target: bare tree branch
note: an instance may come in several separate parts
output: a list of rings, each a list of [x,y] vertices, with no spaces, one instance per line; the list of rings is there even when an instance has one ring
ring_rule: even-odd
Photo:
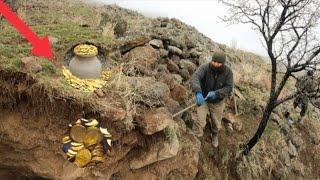
[[[276,107],[294,98],[295,94],[289,95],[282,99],[278,99],[286,85],[289,78],[292,77],[297,78],[294,74],[307,68],[320,69],[320,60],[318,56],[320,52],[319,41],[315,33],[315,27],[319,26],[320,12],[320,2],[317,0],[219,0],[229,8],[231,16],[223,18],[225,22],[240,23],[248,24],[252,25],[253,29],[258,31],[263,38],[264,42],[271,64],[271,86],[269,98],[264,110],[259,127],[256,133],[247,144],[244,150],[245,154],[249,152],[253,146],[257,143],[265,128],[272,110]],[[279,72],[285,72],[278,82]],[[318,98],[316,95],[312,98]]]

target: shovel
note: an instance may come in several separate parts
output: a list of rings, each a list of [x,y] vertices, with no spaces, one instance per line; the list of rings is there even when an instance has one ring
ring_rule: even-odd
[[[197,105],[197,103],[195,103],[193,104],[178,112],[172,115],[173,118],[182,113],[183,113],[188,110]],[[208,98],[207,96],[205,99],[205,102]]]

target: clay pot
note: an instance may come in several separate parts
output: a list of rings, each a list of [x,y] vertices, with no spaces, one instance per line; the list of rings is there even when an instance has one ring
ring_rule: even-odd
[[[102,69],[102,65],[99,59],[95,56],[84,57],[84,56],[75,55],[71,60],[69,64],[69,68],[71,73],[75,76],[82,79],[95,79],[100,78]]]

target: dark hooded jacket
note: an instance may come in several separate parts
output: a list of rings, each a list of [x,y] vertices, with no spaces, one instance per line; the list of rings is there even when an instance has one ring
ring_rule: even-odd
[[[212,66],[211,62],[202,65],[198,68],[192,76],[191,83],[193,92],[202,92],[204,97],[206,97],[209,91],[217,91],[218,97],[216,100],[212,101],[207,100],[208,102],[213,103],[218,102],[222,100],[227,97],[231,96],[233,87],[233,73],[231,69],[227,66],[225,64],[222,69],[218,70]]]

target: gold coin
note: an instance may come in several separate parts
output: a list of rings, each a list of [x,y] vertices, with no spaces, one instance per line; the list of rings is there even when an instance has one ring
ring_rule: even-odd
[[[75,162],[74,163],[79,167],[83,167],[87,165],[91,160],[92,156],[89,150],[87,149],[81,149],[77,154],[75,158]]]
[[[70,140],[70,136],[66,136],[62,138],[62,142],[64,142]]]
[[[96,126],[94,123],[94,126],[93,126],[89,124],[90,126],[87,127],[87,128],[88,131],[93,130],[95,131],[98,130],[100,129],[96,127],[97,123]],[[88,124],[89,123],[85,124],[88,125]]]
[[[97,150],[104,150],[102,145],[101,144],[97,144],[99,145],[96,145],[94,149]]]
[[[93,45],[81,44],[79,45],[78,45],[74,48],[74,52],[76,55],[91,56],[96,56],[98,54],[98,50],[96,46]]]
[[[100,142],[102,139],[102,135],[99,130],[100,129],[96,128],[90,127],[92,128],[88,128],[86,135],[85,133],[84,143],[86,147],[94,145],[100,143]]]
[[[61,143],[66,144],[71,142],[71,139],[64,141]]]
[[[102,150],[94,150],[90,153],[92,153],[92,156],[103,156],[104,155],[104,151]]]
[[[104,153],[105,152],[104,149],[94,149],[93,148],[92,153]]]
[[[80,125],[77,124],[77,125],[72,126],[71,130],[70,128],[70,135],[73,140],[77,142],[81,142],[79,143],[83,142],[86,135],[86,128],[84,126]]]
[[[74,151],[78,151],[82,149],[83,148],[85,147],[82,145],[80,146],[73,146],[70,148]]]

